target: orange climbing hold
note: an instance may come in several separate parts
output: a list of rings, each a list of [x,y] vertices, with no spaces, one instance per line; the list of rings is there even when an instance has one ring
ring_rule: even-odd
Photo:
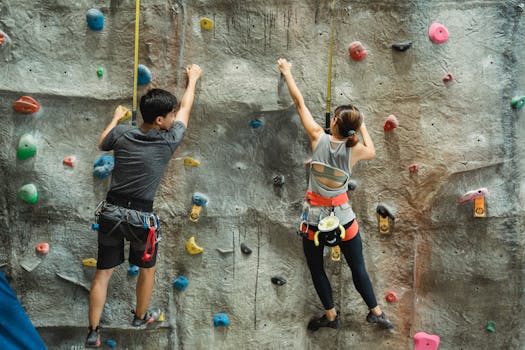
[[[39,103],[34,99],[28,96],[22,96],[14,103],[13,107],[17,112],[27,114],[34,113],[38,111],[40,107]]]
[[[349,49],[349,54],[352,59],[356,61],[361,61],[365,59],[367,54],[365,49],[362,44],[358,41],[355,41],[350,44]]]
[[[63,164],[72,168],[73,168],[77,160],[75,156],[68,156],[63,159]]]
[[[4,43],[5,37],[4,33],[0,32],[0,45]]]
[[[43,255],[48,253],[49,249],[49,244],[44,242],[42,243],[37,244],[35,248],[36,252]]]

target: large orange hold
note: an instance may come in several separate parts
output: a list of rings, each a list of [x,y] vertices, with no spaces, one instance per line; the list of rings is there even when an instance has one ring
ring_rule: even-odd
[[[38,111],[40,107],[39,103],[34,99],[28,96],[23,96],[20,98],[14,103],[13,108],[18,112],[26,114],[34,113]]]
[[[0,32],[0,45],[4,43],[5,37],[4,33]]]
[[[361,61],[365,59],[367,54],[366,50],[363,46],[359,41],[355,41],[350,44],[349,49],[349,54],[352,59],[356,61]]]

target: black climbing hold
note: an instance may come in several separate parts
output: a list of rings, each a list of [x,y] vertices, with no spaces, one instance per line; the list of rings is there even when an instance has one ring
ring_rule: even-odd
[[[353,180],[349,180],[348,183],[348,189],[353,191],[354,190],[357,188],[357,183]]]
[[[241,249],[242,253],[247,254],[245,255],[249,255],[253,252],[252,251],[245,243],[241,243]]]
[[[386,207],[385,205],[381,204],[379,204],[376,209],[377,214],[385,218],[388,217],[393,220],[395,220],[395,218],[391,210]]]
[[[275,175],[273,178],[273,184],[278,187],[282,187],[284,184],[285,180],[284,175]]]
[[[281,286],[285,284],[287,282],[286,279],[280,276],[275,276],[271,278],[271,282],[276,285]]]
[[[408,41],[404,42],[396,43],[392,44],[392,48],[397,51],[403,52],[408,50],[412,45],[412,43],[411,41]]]

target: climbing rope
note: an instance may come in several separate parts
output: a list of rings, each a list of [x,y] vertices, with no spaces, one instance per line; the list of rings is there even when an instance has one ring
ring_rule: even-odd
[[[139,35],[140,4],[140,0],[136,0],[135,29],[134,52],[134,56],[133,91],[132,117],[131,124],[136,126],[137,97],[138,72]]]
[[[333,21],[330,15],[330,27],[329,50],[328,72],[327,83],[327,95],[326,102],[325,125],[325,132],[329,134],[330,132],[331,107],[331,93],[332,71],[332,63],[333,41]]]

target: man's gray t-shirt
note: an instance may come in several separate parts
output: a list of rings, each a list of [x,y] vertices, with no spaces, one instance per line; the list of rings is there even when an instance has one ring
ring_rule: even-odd
[[[127,125],[118,125],[109,132],[102,142],[101,149],[105,151],[114,151],[115,166],[112,172],[110,191],[128,197],[144,200],[153,201],[167,164],[184,137],[186,126],[181,122],[177,120],[169,131],[160,131],[153,128],[146,132],[135,126]]]

